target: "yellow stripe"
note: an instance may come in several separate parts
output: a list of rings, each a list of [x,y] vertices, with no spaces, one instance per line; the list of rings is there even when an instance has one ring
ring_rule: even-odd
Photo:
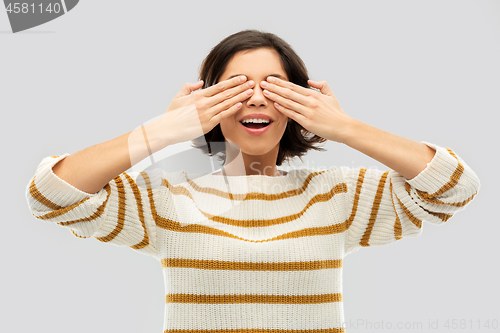
[[[73,235],[79,238],[90,238],[90,236],[88,237],[84,237],[77,234],[75,232],[73,229],[69,229],[72,233]]]
[[[450,148],[446,148],[449,153],[457,160],[458,165],[456,169],[450,178],[451,178],[449,182],[440,188],[438,191],[431,195],[431,197],[435,197],[442,194],[447,191],[454,187],[458,182],[464,171],[464,166],[459,162],[458,158],[455,154]]]
[[[396,196],[397,199],[405,214],[412,223],[419,228],[423,227],[422,226],[422,220],[419,219],[414,216],[403,204],[400,199]]]
[[[55,210],[63,208],[63,207],[56,204],[52,202],[44,196],[39,191],[36,186],[35,181],[36,175],[35,175],[32,180],[29,187],[29,192],[32,197],[39,202],[45,206],[53,210]]]
[[[477,193],[477,192],[466,200],[461,203],[445,203],[441,201],[436,198],[429,199],[429,198],[423,200],[431,203],[438,204],[454,206],[460,207],[473,199]],[[449,214],[433,212],[426,209],[421,206],[418,206],[422,209],[431,215],[436,216],[444,222],[448,221],[454,214]],[[399,201],[405,212],[406,216],[413,216],[409,219],[418,227],[421,228],[422,221],[416,218],[411,214],[407,208],[403,206],[403,204]],[[411,186],[406,182],[406,190],[410,196],[411,194]],[[419,190],[416,191],[420,192]],[[421,192],[424,193],[426,192]]]
[[[224,224],[242,227],[264,227],[289,222],[295,220],[299,218],[312,206],[317,203],[322,202],[326,202],[330,200],[334,195],[347,192],[347,187],[345,183],[335,185],[333,189],[326,193],[322,193],[314,196],[306,205],[301,211],[295,214],[290,215],[273,219],[257,220],[240,220],[232,219],[220,216],[214,215],[209,214],[200,210],[200,212],[212,221],[219,222]],[[261,195],[265,196],[264,194]]]
[[[332,294],[310,295],[263,295],[241,294],[231,295],[183,294],[166,294],[166,303],[187,303],[210,304],[234,304],[239,303],[282,304],[312,304],[338,302],[342,302],[342,293],[334,293]]]
[[[342,259],[332,260],[325,260],[305,262],[289,262],[267,263],[259,262],[255,263],[251,262],[238,262],[209,260],[187,259],[174,259],[170,258],[161,260],[162,268],[170,267],[183,268],[208,269],[215,270],[229,270],[252,271],[299,271],[323,269],[336,268],[342,268]]]
[[[117,223],[114,230],[106,236],[100,237],[93,237],[102,242],[108,242],[112,240],[122,231],[124,226],[125,208],[125,191],[123,183],[120,176],[116,176],[114,180],[116,184],[118,193],[119,203],[117,219]]]
[[[347,228],[351,226],[356,214],[359,201],[360,194],[363,184],[364,180],[367,170],[366,168],[361,168],[359,174],[356,189],[355,197],[351,215],[346,222]],[[408,218],[415,225],[421,229],[422,221],[415,217],[402,203],[396,195],[396,197],[400,205]],[[376,216],[376,211],[378,211],[378,207],[380,198],[377,199],[379,191],[381,190],[381,184],[385,183],[385,178],[387,177],[389,170],[384,173],[384,174],[381,178],[377,192],[376,198],[372,207],[372,212],[371,217]],[[402,239],[402,229],[401,222],[397,214],[396,210],[394,210],[396,214],[396,220],[394,225],[395,235],[395,239]],[[371,233],[371,228],[368,234],[365,230],[364,241],[360,241],[360,245],[365,246],[369,246],[368,241],[369,237],[369,233]],[[394,209],[395,209],[395,205],[392,196],[392,183],[389,178],[390,182],[391,200],[392,200]],[[368,238],[365,236],[368,235]]]
[[[401,222],[397,213],[393,197],[393,187],[391,179],[389,177],[390,185],[390,190],[391,200],[393,207],[395,213],[396,219],[394,226],[394,235],[396,240],[402,239],[402,227]]]
[[[430,194],[426,192],[416,189],[417,194],[424,200],[431,203],[441,205],[447,205],[452,206],[461,207],[465,205],[472,200],[475,195],[461,202],[455,203],[447,203],[437,199],[436,197],[448,191],[458,184],[458,182],[464,171],[464,166],[460,162],[458,158],[454,152],[450,148],[446,148],[450,155],[451,155],[457,160],[458,166],[450,177],[450,180],[438,190],[434,193]],[[408,183],[406,185],[406,189],[410,194],[410,187]]]
[[[372,205],[371,216],[370,214],[369,222],[359,244],[362,246],[369,246],[369,239],[375,223],[382,198],[384,190],[385,184],[389,171],[386,171],[381,177],[379,183],[373,204]]]
[[[158,221],[161,217],[158,215],[155,207],[153,194],[151,184],[149,177],[147,173],[143,171],[140,171],[140,175],[141,175],[146,185],[147,189],[151,212],[156,225],[159,225]],[[180,224],[174,221],[168,219],[164,219],[164,224],[170,224],[174,225],[177,224],[180,228]],[[168,229],[170,228],[166,228],[164,229]]]
[[[347,221],[342,223],[324,227],[320,227],[308,228],[283,234],[272,238],[261,240],[251,240],[239,237],[230,233],[213,228],[205,226],[194,224],[183,227],[180,227],[180,223],[156,215],[156,222],[159,227],[170,230],[180,232],[202,233],[226,237],[240,240],[255,243],[261,243],[279,240],[322,235],[329,235],[344,232],[347,228]]]
[[[444,202],[430,195],[426,192],[420,191],[422,190],[415,189],[420,198],[425,201],[433,204],[440,205],[445,205],[457,207],[462,207],[466,205],[468,203],[475,197],[478,192],[475,193],[470,197],[460,202],[456,202],[450,203]],[[405,188],[406,186],[406,190],[410,195],[411,193],[411,185],[407,183],[406,182]]]
[[[435,216],[442,220],[444,222],[448,221],[453,215],[452,214],[438,213],[430,211],[422,207],[421,208],[431,215]]]
[[[352,211],[350,216],[347,221],[347,226],[346,224],[347,230],[351,226],[354,220],[355,216],[357,212],[357,208],[359,203],[360,194],[364,180],[365,175],[367,170],[366,168],[361,168],[359,173],[357,182],[355,196]]]
[[[130,247],[133,249],[140,249],[144,247],[149,245],[149,238],[146,227],[144,219],[144,215],[142,203],[142,199],[139,188],[132,178],[125,172],[124,171],[124,175],[129,183],[131,187],[135,197],[139,215],[139,218],[141,222],[144,231],[144,235],[143,240],[139,243]]]
[[[43,220],[53,219],[54,218],[63,215],[81,205],[92,197],[87,197],[81,201],[66,207],[55,205],[58,207],[49,207],[50,203],[43,203],[42,201],[47,199],[40,194],[41,198],[36,198],[39,202],[54,210],[46,214],[38,216],[34,215],[37,218]],[[107,192],[107,198],[105,202],[98,208],[96,213],[90,217],[84,218],[77,220],[65,222],[61,222],[57,224],[63,225],[67,225],[72,224],[79,222],[85,221],[89,221],[101,215],[108,200],[109,196],[111,192],[109,188],[109,183],[104,188]],[[36,193],[40,193],[36,188],[34,181],[30,186],[30,194]],[[33,187],[33,192],[31,191]]]
[[[305,228],[300,230],[287,233],[265,240],[251,240],[245,239],[221,230],[206,226],[196,224],[192,224],[182,227],[180,223],[168,219],[161,216],[157,215],[152,198],[152,193],[150,193],[150,201],[156,225],[164,229],[180,232],[202,233],[228,237],[246,241],[258,243],[284,239],[294,238],[319,235],[326,235],[340,233],[346,230],[346,222],[338,224],[322,227]],[[251,220],[236,221],[231,219],[224,218],[212,217],[211,220],[217,221],[231,225],[237,225],[243,227],[249,227],[279,224],[287,222],[297,218],[304,214],[306,208],[302,212],[292,215],[276,219],[255,221]],[[317,202],[324,201],[325,197],[330,197],[335,193],[346,192],[345,183],[331,191],[332,195],[327,195],[323,194],[321,200],[318,200],[317,196],[308,203],[309,207],[313,201]],[[152,190],[148,189],[149,193]]]
[[[300,188],[284,192],[273,194],[267,194],[259,192],[236,194],[218,190],[210,187],[200,187],[195,182],[188,178],[187,181],[194,190],[199,192],[217,196],[227,199],[239,201],[254,200],[258,200],[273,201],[302,194],[307,188],[312,179],[329,170],[324,170],[310,173]],[[162,179],[162,186],[168,187],[173,195],[186,195],[192,199],[191,195],[188,189],[181,185],[175,186],[169,183],[167,179]],[[187,179],[187,174],[185,173]]]
[[[273,238],[259,241],[244,239],[235,235],[210,227],[196,224],[192,224],[187,226],[182,227],[180,223],[163,217],[157,214],[153,198],[153,194],[149,177],[146,172],[140,172],[143,178],[147,188],[151,209],[156,225],[164,229],[180,232],[202,233],[228,237],[245,241],[258,243],[284,239],[303,237],[308,236],[333,234],[342,232],[346,230],[346,222],[324,227],[320,227],[308,228],[283,234]],[[345,193],[347,190],[346,183],[336,185],[330,192],[324,194],[320,194],[311,199],[307,206],[300,213],[278,219],[254,221],[252,220],[245,220],[239,221],[210,215],[206,213],[201,212],[206,216],[215,221],[219,221],[226,224],[244,227],[251,227],[277,224],[291,221],[301,216],[309,206],[316,202],[327,201],[335,194],[340,193]]]
[[[43,220],[52,219],[59,216],[63,215],[81,205],[91,197],[88,197],[81,201],[66,207],[62,207],[56,210],[54,210],[43,215],[38,216],[34,216],[37,218]]]
[[[81,222],[87,222],[95,219],[101,216],[104,212],[105,207],[110,197],[111,191],[109,184],[105,184],[107,185],[103,188],[107,191],[107,197],[105,201],[101,204],[91,216],[82,218],[76,220],[72,220],[63,222],[58,222],[58,224],[62,226],[66,226]],[[61,210],[52,212],[38,218],[46,219],[61,215],[74,208],[72,205]],[[83,201],[76,204],[75,205],[80,205]]]

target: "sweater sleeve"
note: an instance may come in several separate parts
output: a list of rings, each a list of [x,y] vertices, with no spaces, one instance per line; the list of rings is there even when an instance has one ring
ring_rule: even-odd
[[[69,154],[58,156],[45,157],[38,166],[26,189],[26,196],[29,208],[33,216],[41,220],[51,222],[69,228],[73,235],[80,238],[88,238],[92,237],[102,242],[111,243],[118,246],[127,246],[141,253],[155,257],[157,256],[156,224],[154,218],[154,199],[162,193],[154,190],[162,181],[162,170],[158,169],[149,172],[133,173],[128,174],[124,172],[113,179],[98,192],[94,194],[84,192],[74,187],[53,173],[52,168],[55,164]]]
[[[345,249],[344,256],[363,247],[389,244],[406,237],[416,237],[422,233],[422,224],[424,220],[436,225],[444,224],[457,212],[463,209],[477,194],[480,187],[480,181],[474,172],[452,149],[421,141],[436,150],[435,155],[423,171],[410,180],[393,170],[382,171],[375,169],[341,167],[347,187],[347,218],[345,222],[346,232]]]

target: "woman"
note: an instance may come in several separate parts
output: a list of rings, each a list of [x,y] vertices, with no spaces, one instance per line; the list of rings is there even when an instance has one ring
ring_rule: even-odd
[[[327,83],[308,80],[305,65],[288,44],[273,34],[247,29],[228,37],[214,48],[203,62],[198,83],[185,84],[161,118],[119,137],[72,154],[45,157],[26,189],[29,206],[35,217],[67,227],[77,236],[128,247],[158,259],[162,264],[166,286],[165,332],[184,329],[209,330],[238,329],[286,330],[295,329],[329,329],[333,332],[345,332],[342,298],[342,262],[346,255],[363,247],[388,244],[406,237],[415,237],[421,233],[423,219],[435,225],[443,224],[474,198],[481,186],[477,176],[452,149],[425,142],[420,143],[379,130],[349,116],[343,111]],[[196,178],[182,171],[170,173],[157,170],[130,173],[124,172],[141,160],[169,145],[193,139],[196,147],[211,155],[220,155],[224,163],[223,170]],[[326,170],[294,169],[287,172],[277,169],[284,161],[303,154],[325,140],[343,143],[381,162],[391,169],[384,172],[374,169],[340,167]]]

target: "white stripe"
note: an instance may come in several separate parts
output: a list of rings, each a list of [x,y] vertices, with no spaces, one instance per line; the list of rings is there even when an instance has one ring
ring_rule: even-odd
[[[165,233],[160,237],[168,241],[168,247],[161,258],[207,259],[207,253],[211,253],[215,244],[220,244],[221,250],[217,249],[217,255],[212,259],[221,261],[240,262],[290,262],[328,260],[335,260],[342,259],[337,249],[344,245],[344,233],[325,235],[307,236],[256,243],[251,243],[223,236],[191,232],[179,232],[159,229]],[[249,229],[232,234],[244,239],[253,238]],[[271,231],[267,234],[263,235],[262,239],[272,238],[280,234]]]
[[[293,271],[256,271],[204,269],[171,267],[164,269],[164,274],[169,282],[166,288],[166,294],[173,293],[204,295],[239,295],[243,294],[260,295],[317,295],[342,293],[341,283],[342,279],[342,268],[335,268]]]
[[[310,304],[263,304],[259,303],[251,304],[246,303],[230,304],[218,304],[166,303],[165,308],[165,320],[164,329],[194,329],[200,329],[217,331],[221,329],[257,329],[304,330],[333,328],[338,324],[342,325],[344,314],[342,301],[332,303]]]
[[[66,4],[65,6],[65,1],[63,0],[61,0],[62,6],[65,14],[66,12],[67,14]]]

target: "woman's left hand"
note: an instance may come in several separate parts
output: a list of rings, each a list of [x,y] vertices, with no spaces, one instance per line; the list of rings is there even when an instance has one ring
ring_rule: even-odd
[[[321,92],[300,86],[288,81],[285,81],[275,77],[269,76],[266,81],[262,81],[260,85],[264,89],[264,95],[268,98],[274,101],[275,108],[286,116],[294,120],[304,127],[308,131],[326,139],[342,143],[348,131],[348,126],[353,118],[349,117],[341,108],[335,96],[326,81],[317,82],[308,80],[308,84],[314,88],[320,89]]]

